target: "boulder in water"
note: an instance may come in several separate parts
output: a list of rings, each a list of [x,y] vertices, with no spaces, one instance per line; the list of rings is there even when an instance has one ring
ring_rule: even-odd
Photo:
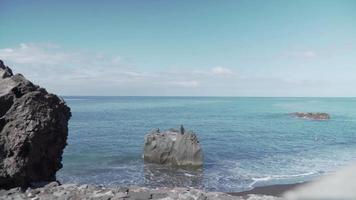
[[[180,131],[172,129],[160,133],[158,129],[149,133],[145,136],[144,153],[143,157],[145,162],[155,163],[174,166],[183,167],[189,167],[198,168],[203,165],[203,156],[202,149],[199,143],[197,136],[193,132],[189,131],[184,131],[182,134],[183,127]]]
[[[0,59],[0,188],[25,187],[29,186],[31,183],[40,182],[54,181],[56,173],[62,166],[61,162],[63,150],[66,145],[66,141],[68,132],[68,121],[71,116],[70,109],[61,98],[53,94],[49,94],[45,89],[33,84],[20,74],[13,75],[12,71]]]

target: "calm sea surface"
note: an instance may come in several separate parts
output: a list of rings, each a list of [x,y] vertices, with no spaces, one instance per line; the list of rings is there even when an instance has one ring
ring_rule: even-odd
[[[71,107],[73,116],[70,121],[68,144],[65,150],[63,160],[64,166],[57,175],[62,182],[113,185],[136,185],[153,187],[162,186],[191,186],[213,191],[239,191],[246,190],[252,187],[275,184],[292,183],[310,180],[321,175],[335,171],[341,167],[356,161],[356,98],[245,98],[213,97],[65,97],[67,104]],[[167,129],[173,127],[177,127],[181,124],[196,132],[204,150],[205,162],[204,168],[200,171],[187,171],[154,165],[144,165],[142,158],[142,153],[145,134],[153,128]],[[296,118],[288,114],[292,112],[328,112],[332,118],[328,121],[313,121]]]

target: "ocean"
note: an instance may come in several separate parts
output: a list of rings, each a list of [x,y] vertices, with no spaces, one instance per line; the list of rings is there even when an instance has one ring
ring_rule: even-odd
[[[151,187],[193,187],[211,191],[234,192],[248,190],[258,186],[294,183],[311,180],[334,171],[356,161],[356,98],[266,98],[232,97],[82,97],[69,96],[64,98],[72,110],[72,117],[70,121],[68,143],[63,156],[63,167],[57,174],[57,178],[64,183],[70,183],[126,186],[133,185]],[[204,153],[204,166],[202,170],[191,171],[144,163],[142,157],[144,135],[152,129],[157,128],[163,129],[178,128],[182,123],[186,129],[196,132]],[[289,114],[293,112],[325,112],[331,114],[331,120],[317,121],[296,118]]]

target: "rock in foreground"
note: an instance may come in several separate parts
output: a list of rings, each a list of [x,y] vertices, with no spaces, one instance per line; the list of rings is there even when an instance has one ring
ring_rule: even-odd
[[[330,115],[326,113],[309,113],[311,112],[307,113],[297,112],[291,114],[297,117],[306,119],[315,120],[326,120],[330,119]]]
[[[25,187],[34,182],[47,181],[54,181],[56,172],[62,167],[61,161],[62,157],[62,153],[65,146],[68,132],[68,121],[71,115],[69,107],[66,106],[64,101],[55,95],[49,93],[44,89],[33,84],[20,74],[13,75],[12,71],[0,61],[0,188]]]
[[[277,197],[258,195],[249,195],[245,197],[233,196],[224,193],[216,192],[206,192],[191,188],[162,188],[152,189],[141,187],[132,187],[128,188],[122,187],[113,187],[109,188],[97,186],[85,185],[65,184],[60,186],[56,183],[50,183],[44,187],[33,189],[29,188],[22,192],[20,188],[16,188],[9,190],[0,190],[0,199],[8,200],[19,199],[36,199],[40,200],[57,199],[71,199],[78,200],[76,199],[121,200],[159,200],[157,199],[166,200],[282,200]]]
[[[186,132],[182,126],[180,131],[172,129],[165,131],[161,133],[157,130],[150,133],[145,136],[144,153],[143,158],[147,162],[162,164],[174,166],[189,167],[201,167],[203,164],[203,155],[202,150],[197,137],[193,132]]]

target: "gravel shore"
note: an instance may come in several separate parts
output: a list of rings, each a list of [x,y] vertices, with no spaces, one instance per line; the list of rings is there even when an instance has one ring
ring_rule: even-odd
[[[60,185],[56,182],[52,182],[42,187],[23,189],[19,188],[15,188],[8,190],[0,190],[0,199],[9,200],[19,200],[23,199],[40,200],[55,199],[66,200],[87,199],[110,200],[147,200],[151,199],[172,200],[246,200],[281,200],[281,198],[263,195],[253,195],[253,194],[242,196],[233,196],[225,193],[215,192],[206,192],[191,188],[162,188],[152,189],[141,187],[110,187],[87,185],[66,184]]]

